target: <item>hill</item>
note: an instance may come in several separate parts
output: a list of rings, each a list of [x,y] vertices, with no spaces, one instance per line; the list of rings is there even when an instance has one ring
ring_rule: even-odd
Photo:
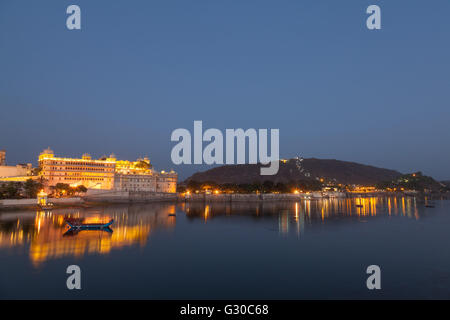
[[[279,170],[277,174],[272,176],[260,176],[260,164],[226,165],[210,169],[206,171],[196,173],[187,179],[186,182],[192,181],[203,182],[214,182],[220,184],[230,183],[237,184],[242,184],[269,181],[276,183],[286,183],[298,181],[313,180],[321,180],[345,184],[373,185],[383,181],[390,181],[402,175],[400,172],[356,163],[331,159],[301,158],[296,158],[287,160],[281,160]]]

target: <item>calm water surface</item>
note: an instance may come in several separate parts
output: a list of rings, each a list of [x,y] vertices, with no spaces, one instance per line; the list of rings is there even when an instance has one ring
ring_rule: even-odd
[[[329,199],[278,203],[232,203],[159,204],[61,209],[50,212],[20,211],[0,213],[0,298],[81,298],[234,299],[377,298],[450,298],[450,201],[435,201],[435,208],[425,208],[424,203],[411,197],[400,198]],[[101,222],[114,218],[113,232],[97,231],[82,231],[77,234],[68,234],[64,220],[68,217],[83,218],[85,222]],[[366,267],[372,264],[378,264],[382,270],[382,291],[369,291],[366,287]],[[82,290],[69,291],[66,287],[66,267],[72,264],[79,265],[82,271]]]

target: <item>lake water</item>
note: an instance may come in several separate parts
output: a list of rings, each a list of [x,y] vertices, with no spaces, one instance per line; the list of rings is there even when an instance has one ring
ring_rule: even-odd
[[[435,208],[426,208],[422,202],[412,197],[398,198],[327,199],[277,203],[206,203],[175,204],[165,203],[127,206],[120,205],[104,207],[58,209],[51,212],[13,211],[0,213],[0,298],[120,298],[169,299],[283,299],[376,298],[450,298],[450,201],[434,201]],[[114,218],[113,232],[97,231],[82,231],[76,234],[67,233],[66,217],[84,218],[84,222],[102,222]],[[81,267],[82,290],[71,290],[66,289],[66,267],[73,264]],[[368,290],[366,286],[366,267],[373,264],[381,266],[381,290]]]

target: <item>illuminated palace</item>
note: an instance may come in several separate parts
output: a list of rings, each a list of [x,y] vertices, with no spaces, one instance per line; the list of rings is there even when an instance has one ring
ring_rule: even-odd
[[[117,160],[113,154],[108,157],[104,157],[99,159],[92,159],[89,154],[84,154],[81,159],[55,157],[54,152],[49,148],[41,153],[39,157],[39,165],[41,169],[41,174],[46,181],[48,186],[54,186],[59,183],[64,183],[73,186],[83,185],[89,189],[117,190],[118,191],[138,191],[176,193],[177,175],[174,171],[168,172],[163,171],[158,172],[153,169],[148,158],[139,159],[135,161]]]

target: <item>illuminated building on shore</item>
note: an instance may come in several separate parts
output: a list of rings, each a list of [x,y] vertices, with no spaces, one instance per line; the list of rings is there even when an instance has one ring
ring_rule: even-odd
[[[169,172],[161,171],[162,172],[158,174],[156,181],[156,186],[157,192],[174,193],[176,192],[177,178],[177,174],[173,171]]]
[[[84,154],[81,159],[55,157],[53,151],[49,148],[41,153],[39,157],[39,165],[41,168],[41,174],[47,182],[47,186],[54,186],[59,183],[68,184],[72,186],[84,185],[86,188],[99,189],[112,189],[114,185],[115,162],[107,159],[103,160],[93,160],[88,154]]]
[[[152,174],[147,175],[131,174],[115,174],[115,180],[114,189],[120,191],[139,191],[152,192],[156,192],[156,179],[155,175],[150,175]]]
[[[115,190],[119,191],[168,192],[172,193],[176,192],[177,174],[172,171],[170,173],[154,171],[147,157],[139,159],[135,161],[117,160],[114,154],[97,160],[92,159],[90,155],[84,154],[81,159],[55,157],[52,150],[48,148],[41,153],[39,157],[39,164],[42,170],[41,174],[47,182],[47,186],[54,186],[59,183],[64,183],[73,186],[83,185],[89,189]]]
[[[146,157],[133,162],[121,160],[116,161],[116,170],[114,188],[115,190],[124,191],[134,191],[174,193],[176,192],[177,174],[172,171],[168,173],[164,171],[159,172],[152,170],[152,166],[148,158]]]
[[[350,192],[357,193],[366,193],[377,192],[377,188],[374,186],[355,186],[352,191],[351,189]]]
[[[155,192],[157,191],[156,184],[156,179],[157,173],[153,172],[152,167],[148,158],[139,159],[134,162],[123,160],[116,161],[116,169],[114,189],[121,191],[138,191]]]

